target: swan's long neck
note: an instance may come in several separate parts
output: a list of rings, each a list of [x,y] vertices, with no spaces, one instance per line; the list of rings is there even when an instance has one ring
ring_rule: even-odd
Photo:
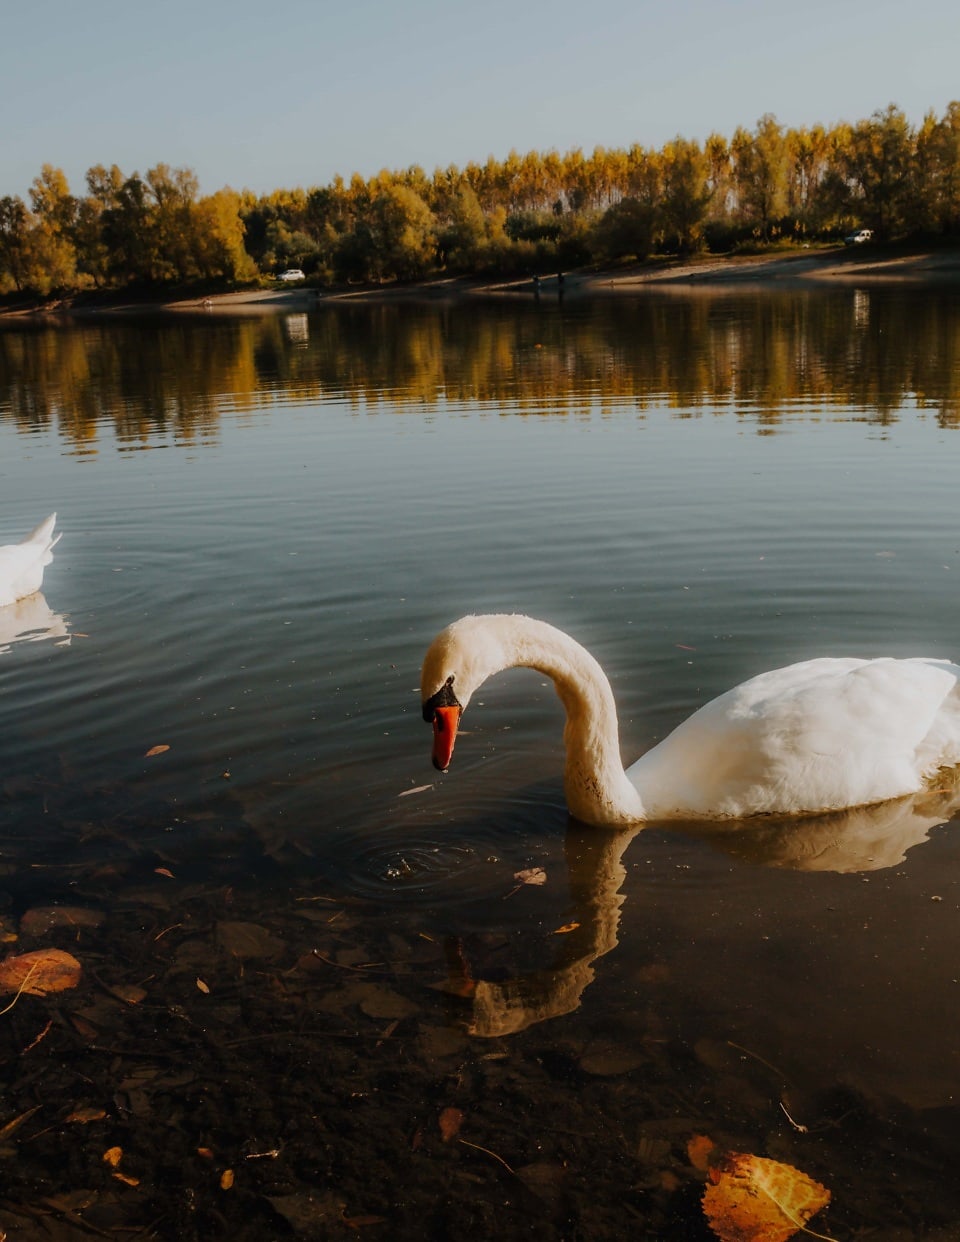
[[[566,711],[565,740],[565,795],[570,812],[584,823],[619,825],[645,819],[641,796],[628,779],[621,760],[616,706],[609,682],[599,663],[577,642],[555,627],[525,616],[495,615],[463,619],[450,630],[469,625],[473,633],[463,636],[476,663],[467,676],[467,688],[470,693],[488,676],[504,668],[526,666],[550,676]]]

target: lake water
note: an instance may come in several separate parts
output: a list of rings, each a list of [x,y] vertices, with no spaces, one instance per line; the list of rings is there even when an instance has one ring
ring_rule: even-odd
[[[950,794],[827,822],[592,832],[568,820],[561,792],[561,706],[541,675],[518,670],[491,680],[471,705],[449,775],[434,773],[419,703],[419,662],[436,631],[465,612],[523,611],[568,629],[605,665],[618,700],[624,756],[630,762],[707,699],[755,672],[819,654],[960,656],[960,295],[888,289],[438,304],[322,304],[308,314],[143,316],[0,328],[0,542],[13,542],[54,509],[63,535],[39,598],[0,614],[0,912],[11,952],[59,946],[83,964],[81,987],[49,997],[22,995],[0,1021],[7,1095],[0,1118],[7,1236],[30,1238],[39,1218],[65,1238],[136,1226],[151,1238],[712,1238],[699,1204],[705,1178],[687,1152],[693,1138],[795,1165],[833,1192],[810,1228],[835,1238],[959,1237],[960,1075],[960,837]]]

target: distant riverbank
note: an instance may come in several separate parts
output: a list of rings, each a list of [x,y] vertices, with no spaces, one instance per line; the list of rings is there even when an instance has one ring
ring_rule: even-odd
[[[259,288],[194,297],[144,300],[122,297],[100,300],[82,296],[0,308],[3,316],[77,316],[134,313],[149,309],[176,312],[256,313],[312,309],[325,302],[418,300],[457,301],[470,298],[517,297],[552,299],[675,289],[748,288],[896,284],[960,285],[960,248],[899,252],[876,249],[832,247],[733,257],[702,256],[686,260],[656,260],[612,270],[584,270],[546,276],[506,280],[451,278],[340,289],[294,288]]]

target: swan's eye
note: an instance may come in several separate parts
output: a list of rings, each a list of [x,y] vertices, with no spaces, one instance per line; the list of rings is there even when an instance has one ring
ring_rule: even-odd
[[[461,706],[452,688],[454,679],[453,675],[450,675],[438,691],[423,703],[422,708],[423,720],[428,723],[433,723],[435,714],[438,708],[447,707],[453,707],[460,708]]]

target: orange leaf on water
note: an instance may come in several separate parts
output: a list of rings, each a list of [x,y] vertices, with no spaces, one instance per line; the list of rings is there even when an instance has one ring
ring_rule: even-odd
[[[443,1142],[447,1142],[458,1134],[464,1119],[463,1111],[454,1107],[448,1107],[441,1111],[439,1119],[439,1126]]]
[[[123,1152],[121,1147],[117,1146],[113,1146],[105,1151],[102,1158],[104,1162],[113,1168],[117,1168],[122,1160]]]
[[[710,1164],[710,1155],[715,1149],[716,1145],[712,1139],[705,1135],[695,1134],[689,1139],[687,1145],[687,1154],[692,1166],[702,1172],[706,1172]]]
[[[806,1222],[830,1201],[830,1191],[793,1166],[769,1159],[742,1153],[727,1153],[710,1171],[711,1184],[707,1187],[702,1200],[703,1208],[711,1227],[721,1242],[784,1242],[806,1226]]]
[[[580,926],[580,922],[572,922],[567,924],[563,925],[556,929],[551,934],[557,935],[570,933],[575,930]]]
[[[76,987],[81,977],[81,965],[71,954],[55,949],[45,949],[8,957],[0,963],[0,993],[24,991],[35,995],[43,995]]]
[[[159,744],[152,747],[146,752],[144,757],[152,757],[164,753],[170,749],[170,746],[166,744]]]

